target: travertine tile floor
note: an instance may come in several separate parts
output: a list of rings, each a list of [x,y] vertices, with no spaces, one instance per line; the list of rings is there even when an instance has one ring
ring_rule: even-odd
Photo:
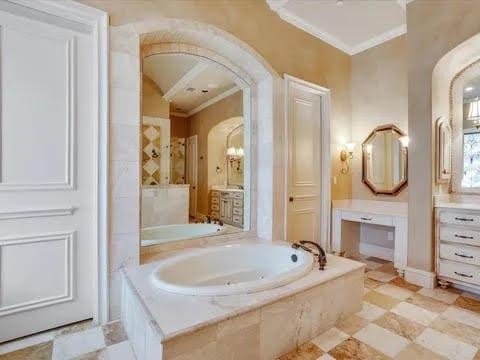
[[[469,359],[480,360],[480,297],[452,289],[445,290],[439,289],[430,290],[410,284],[398,277],[391,263],[375,258],[360,258],[366,264],[364,301],[362,310],[311,341],[284,355],[278,360],[310,360],[349,359],[364,360],[389,359],[404,360]],[[8,343],[0,344],[0,360],[43,360],[58,359],[97,360],[131,360],[135,358],[120,322],[115,322],[102,327],[93,327],[89,321]]]
[[[377,258],[360,258],[359,260],[366,263],[364,303],[362,311],[345,320],[326,332],[295,350],[283,356],[278,360],[324,360],[333,359],[342,360],[349,359],[366,360],[374,359],[425,360],[447,359],[456,360],[480,360],[480,297],[453,289],[425,289],[406,282],[397,275],[391,263]]]
[[[129,342],[120,321],[113,322],[101,327],[93,327],[91,321],[86,321],[6,343],[0,344],[0,360],[65,360],[69,359],[82,360],[136,360]]]

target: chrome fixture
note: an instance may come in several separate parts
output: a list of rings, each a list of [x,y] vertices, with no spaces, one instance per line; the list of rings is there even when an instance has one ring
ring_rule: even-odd
[[[326,253],[320,245],[314,242],[305,240],[300,240],[300,241],[292,244],[292,249],[296,249],[300,248],[310,253],[315,257],[317,257],[319,264],[319,270],[324,270],[325,267],[327,263]],[[319,253],[315,253],[314,250],[307,246],[305,245],[310,245],[316,248],[318,252]]]

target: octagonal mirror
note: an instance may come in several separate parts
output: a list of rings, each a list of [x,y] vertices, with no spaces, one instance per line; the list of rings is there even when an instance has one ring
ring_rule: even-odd
[[[363,169],[362,180],[371,190],[375,194],[392,195],[396,195],[407,186],[408,178],[407,170],[408,152],[406,136],[399,128],[393,125],[386,125],[375,128],[362,144],[362,167]]]

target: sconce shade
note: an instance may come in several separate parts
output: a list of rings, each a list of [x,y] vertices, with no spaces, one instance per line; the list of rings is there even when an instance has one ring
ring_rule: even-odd
[[[474,121],[480,119],[480,102],[478,98],[478,97],[474,100],[476,101],[471,102],[469,108],[468,120]]]
[[[404,148],[407,148],[409,144],[410,138],[407,136],[403,136],[399,138],[399,140]]]
[[[345,146],[345,150],[346,148],[347,152],[351,152],[350,153],[354,151],[355,145],[355,143],[346,143]]]
[[[244,155],[244,149],[242,148],[238,148],[236,152],[237,154],[237,156],[243,157]]]
[[[237,154],[236,149],[233,147],[229,147],[227,150],[226,155],[229,156],[236,156]]]

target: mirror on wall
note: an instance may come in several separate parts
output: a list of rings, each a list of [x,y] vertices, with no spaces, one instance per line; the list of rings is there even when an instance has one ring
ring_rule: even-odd
[[[399,128],[393,125],[386,125],[375,128],[362,144],[362,163],[363,173],[362,180],[371,190],[374,194],[395,195],[407,186],[407,171],[408,151],[406,142],[408,138],[405,135]]]
[[[151,245],[242,231],[247,227],[245,209],[245,175],[244,158],[250,155],[244,145],[246,136],[243,113],[243,92],[237,84],[238,79],[234,73],[212,61],[188,54],[155,54],[142,59],[142,103],[141,152],[142,158],[141,171],[142,181],[141,234],[142,246]]]
[[[476,77],[465,84],[463,91],[463,135],[463,170],[462,187],[467,188],[476,188],[480,187],[480,77]]]

